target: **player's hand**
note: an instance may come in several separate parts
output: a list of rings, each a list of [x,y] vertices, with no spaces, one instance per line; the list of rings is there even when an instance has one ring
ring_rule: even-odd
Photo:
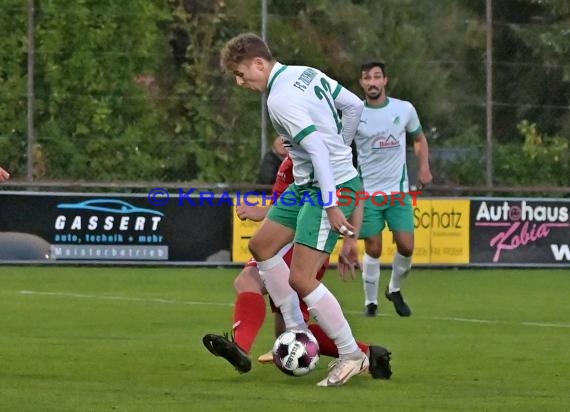
[[[340,273],[341,279],[345,281],[351,279],[355,280],[356,276],[356,269],[362,271],[362,266],[358,259],[359,256],[357,240],[355,238],[351,238],[345,237],[343,243],[341,250],[339,254],[338,264],[338,268]]]
[[[330,224],[332,228],[340,233],[344,236],[349,237],[355,237],[355,229],[353,225],[348,222],[348,221],[338,206],[333,206],[326,209],[327,214]]]
[[[7,171],[0,167],[0,182],[2,182],[6,181],[10,178],[10,174]]]
[[[254,221],[261,221],[265,218],[268,209],[264,207],[260,207],[253,205],[240,204],[236,206],[236,212],[238,216],[242,221],[248,219]]]
[[[418,174],[418,182],[420,183],[419,188],[420,189],[429,184],[432,182],[433,178],[430,170],[429,167],[423,167],[425,168],[420,168]]]

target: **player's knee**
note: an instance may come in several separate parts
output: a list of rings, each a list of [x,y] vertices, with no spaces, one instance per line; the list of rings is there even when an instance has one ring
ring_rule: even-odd
[[[252,255],[258,262],[264,260],[262,254],[262,245],[260,241],[255,237],[254,237],[249,240],[248,245],[249,250]]]
[[[304,274],[300,272],[290,271],[289,284],[299,295],[303,297],[309,294],[317,286],[314,284],[318,283],[315,276],[309,277]]]
[[[289,284],[295,291],[302,284],[302,280],[295,272],[291,271],[290,273],[289,280]]]
[[[366,244],[365,249],[365,253],[369,256],[377,259],[380,257],[382,248],[380,243],[375,243],[373,244]]]
[[[376,248],[378,249],[370,249],[365,251],[366,254],[372,258],[378,259],[380,257],[381,253],[381,248]]]
[[[263,285],[260,278],[257,274],[257,269],[252,267],[246,267],[234,280],[234,288],[237,294],[247,292],[252,292],[256,293],[263,294]]]
[[[366,238],[365,241],[365,253],[369,256],[376,259],[380,257],[382,250],[382,245],[381,238],[378,236],[371,236],[373,237]]]
[[[291,271],[290,274],[289,281],[289,285],[296,291],[302,291],[306,287],[305,284],[306,283],[304,277],[299,273],[295,271]]]
[[[413,248],[413,244],[400,244],[402,245],[397,245],[397,249],[399,254],[405,257],[409,257],[412,256],[414,247]]]
[[[238,275],[234,280],[233,284],[234,288],[234,289],[237,294],[242,293],[245,291],[244,288],[244,282],[240,275]]]

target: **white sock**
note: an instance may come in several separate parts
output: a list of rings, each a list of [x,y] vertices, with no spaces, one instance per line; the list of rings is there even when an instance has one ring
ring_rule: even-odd
[[[379,260],[370,256],[365,253],[363,261],[363,269],[362,276],[365,299],[365,306],[371,303],[378,304],[378,290],[380,282],[380,267]]]
[[[400,253],[396,252],[393,262],[392,269],[391,277],[389,285],[389,293],[395,292],[400,290],[402,281],[407,275],[411,267],[412,257],[403,257]]]
[[[265,261],[258,262],[259,273],[266,289],[275,304],[280,309],[287,330],[298,328],[307,329],[299,304],[299,299],[297,294],[289,284],[289,268],[286,264],[281,256],[277,255]]]
[[[338,302],[332,293],[321,283],[316,289],[303,298],[311,314],[321,327],[328,337],[334,341],[337,347],[340,356],[359,353],[359,349],[353,336],[349,325]]]

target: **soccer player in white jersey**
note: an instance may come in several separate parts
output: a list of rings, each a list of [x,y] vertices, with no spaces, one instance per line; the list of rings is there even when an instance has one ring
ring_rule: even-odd
[[[413,139],[414,150],[419,162],[418,182],[422,186],[432,182],[432,177],[428,160],[428,144],[414,106],[409,102],[386,96],[387,77],[384,62],[371,62],[362,65],[360,83],[365,95],[365,106],[355,138],[358,157],[358,165],[365,189],[370,195],[377,192],[385,194],[366,200],[360,237],[365,239],[365,253],[363,261],[363,282],[365,297],[365,315],[375,316],[378,309],[378,291],[380,280],[380,270],[379,259],[382,250],[381,233],[387,223],[393,234],[397,249],[393,262],[390,282],[385,292],[386,298],[392,302],[399,316],[411,316],[411,310],[401,294],[402,281],[410,270],[414,245],[414,229],[412,199],[410,195],[404,195],[409,192],[406,159],[406,137]]]
[[[269,294],[282,313],[286,329],[307,328],[299,307],[299,295],[303,299],[313,317],[338,348],[339,358],[325,379],[319,382],[318,386],[339,386],[347,382],[352,376],[365,372],[369,366],[369,359],[358,347],[348,323],[336,298],[316,277],[317,272],[329,256],[341,232],[344,236],[355,236],[363,217],[354,214],[356,193],[362,190],[361,180],[352,164],[351,150],[344,142],[350,143],[355,135],[364,102],[333,79],[316,69],[304,66],[286,66],[276,61],[266,43],[256,35],[250,33],[240,35],[228,41],[221,53],[221,65],[226,72],[233,73],[236,83],[242,87],[268,93],[267,105],[270,118],[278,134],[282,136],[293,162],[294,182],[273,205],[261,226],[249,242],[250,251],[258,263],[259,273]],[[281,248],[291,242],[295,244],[290,270],[278,253]],[[344,189],[346,193],[353,193],[352,201],[337,205],[337,189]],[[336,111],[342,111],[342,124]]]

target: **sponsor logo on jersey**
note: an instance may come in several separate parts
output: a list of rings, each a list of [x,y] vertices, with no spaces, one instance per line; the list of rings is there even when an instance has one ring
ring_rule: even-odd
[[[391,134],[388,136],[378,136],[374,138],[372,145],[372,149],[385,149],[396,148],[400,146],[399,140]]]

